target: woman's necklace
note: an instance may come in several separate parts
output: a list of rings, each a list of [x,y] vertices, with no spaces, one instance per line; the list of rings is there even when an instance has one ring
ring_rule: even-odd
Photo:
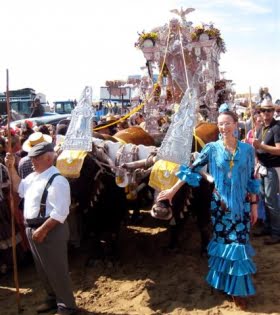
[[[229,169],[230,169],[227,175],[228,175],[228,178],[231,178],[232,174],[232,169],[234,165],[234,159],[236,154],[238,141],[236,139],[234,147],[227,146],[224,141],[224,146],[231,154],[231,158],[229,162]]]

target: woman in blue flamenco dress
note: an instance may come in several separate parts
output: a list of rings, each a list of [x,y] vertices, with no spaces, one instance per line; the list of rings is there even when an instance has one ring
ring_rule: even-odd
[[[251,275],[257,271],[252,259],[254,251],[249,241],[250,226],[257,222],[257,196],[259,189],[259,182],[254,177],[254,166],[255,160],[254,149],[248,144],[238,141],[234,135],[237,125],[237,116],[227,108],[223,104],[218,119],[218,124],[221,140],[209,143],[205,146],[191,167],[181,165],[177,174],[180,180],[171,188],[160,193],[157,200],[168,200],[172,204],[172,198],[179,189],[186,182],[192,186],[198,186],[201,176],[199,172],[204,165],[208,164],[209,173],[213,176],[215,186],[212,197],[211,206],[211,216],[213,227],[213,236],[208,246],[209,266],[209,271],[206,279],[209,285],[232,296],[235,303],[242,308],[246,308],[246,297],[256,294]]]

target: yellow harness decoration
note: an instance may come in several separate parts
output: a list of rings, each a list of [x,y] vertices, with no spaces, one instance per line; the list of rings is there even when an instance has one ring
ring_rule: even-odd
[[[178,171],[179,165],[175,163],[168,161],[162,160],[158,160],[153,166],[149,180],[149,186],[159,191],[160,191],[171,188],[178,180],[178,177],[174,174]]]
[[[193,135],[195,139],[195,152],[198,152],[198,143],[201,147],[202,149],[205,145],[205,144],[201,138],[196,135],[196,131],[194,127]]]
[[[125,141],[117,137],[113,136],[114,140],[115,139],[122,144],[127,144]]]
[[[59,156],[56,163],[56,166],[62,175],[69,178],[77,178],[80,176],[80,172],[83,165],[84,160],[87,154],[87,152],[85,151],[71,150],[64,150]]]

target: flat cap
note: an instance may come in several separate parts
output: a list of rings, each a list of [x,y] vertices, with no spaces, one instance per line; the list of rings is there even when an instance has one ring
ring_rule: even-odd
[[[39,156],[48,152],[54,152],[53,144],[48,142],[41,142],[32,147],[28,154],[29,157],[35,157]]]

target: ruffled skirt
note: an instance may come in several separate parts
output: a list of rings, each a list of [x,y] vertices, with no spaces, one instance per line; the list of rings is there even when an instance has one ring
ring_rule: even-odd
[[[210,285],[216,289],[224,291],[226,294],[236,296],[247,296],[255,294],[255,289],[253,284],[251,275],[256,272],[256,267],[251,258],[254,254],[254,250],[250,244],[245,245],[236,243],[226,244],[219,243],[213,239],[208,246],[209,262],[209,271],[206,280]]]
[[[216,289],[221,290],[230,295],[243,297],[255,294],[255,289],[252,280],[252,274],[256,273],[256,267],[252,260],[252,256],[255,254],[253,249],[249,242],[250,222],[250,204],[244,202],[244,213],[242,218],[237,217],[233,220],[229,211],[222,210],[219,200],[216,194],[213,194],[211,205],[211,217],[213,225],[213,238],[208,247],[208,251],[209,259],[208,264],[210,269],[206,279],[209,284]]]

